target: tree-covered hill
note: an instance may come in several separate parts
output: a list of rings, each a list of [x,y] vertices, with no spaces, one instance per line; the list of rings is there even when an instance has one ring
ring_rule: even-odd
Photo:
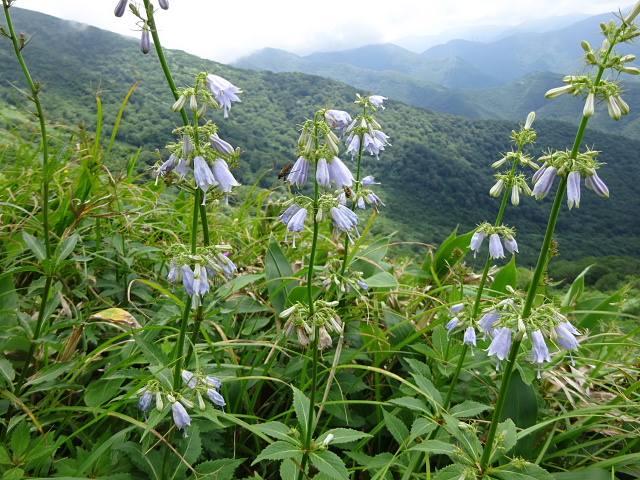
[[[399,230],[398,240],[436,243],[443,240],[457,224],[466,231],[483,221],[493,221],[499,201],[487,195],[493,181],[490,165],[510,149],[509,134],[517,126],[513,121],[475,120],[425,110],[390,100],[378,117],[393,146],[383,152],[379,161],[368,156],[364,171],[383,183],[381,196],[386,205],[381,214],[385,231]],[[44,84],[43,97],[50,121],[73,126],[83,121],[91,132],[95,125],[95,92],[99,92],[104,103],[106,135],[127,92],[139,79],[140,83],[130,99],[119,135],[119,159],[113,167],[122,168],[135,148],[143,147],[139,169],[143,173],[158,158],[152,153],[175,139],[171,132],[179,118],[171,110],[173,99],[165,83],[153,53],[143,56],[136,41],[122,36],[13,7],[16,29],[34,37],[24,51],[34,77]],[[167,56],[178,85],[190,84],[195,73],[205,69],[223,76],[243,89],[242,103],[234,105],[230,117],[222,122],[221,115],[213,114],[220,127],[220,136],[244,151],[237,174],[242,183],[251,184],[268,169],[276,169],[263,177],[261,187],[278,187],[277,170],[296,157],[297,126],[318,109],[329,105],[357,113],[352,103],[358,90],[336,81],[300,73],[257,72],[224,66],[178,51],[169,51]],[[562,212],[557,230],[561,253],[568,259],[591,255],[622,254],[640,256],[640,224],[635,216],[640,207],[636,186],[640,180],[639,142],[594,131],[586,136],[587,144],[603,151],[600,161],[607,162],[601,173],[613,196],[604,200],[585,190],[581,208]],[[510,209],[504,221],[517,229],[522,261],[532,261],[530,252],[537,250],[551,203],[525,198],[518,209]],[[2,45],[0,56],[3,71],[0,98],[1,113],[15,121],[29,116],[14,106],[17,99],[29,107],[11,85],[21,86],[23,77],[7,43]],[[575,126],[553,121],[539,121],[533,125],[539,132],[536,148],[565,148],[572,143]],[[361,94],[380,92],[360,89]]]

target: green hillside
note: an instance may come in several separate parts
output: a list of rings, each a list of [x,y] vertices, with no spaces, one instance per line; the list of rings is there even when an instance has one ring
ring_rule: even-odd
[[[490,165],[511,148],[508,137],[517,124],[512,121],[476,120],[441,114],[389,100],[379,119],[393,146],[384,151],[379,161],[368,157],[364,170],[382,182],[382,201],[387,205],[380,214],[384,231],[399,230],[398,240],[433,243],[442,241],[456,225],[467,231],[484,220],[493,220],[499,201],[487,195],[493,181]],[[174,140],[171,132],[179,117],[171,112],[172,96],[167,90],[153,54],[141,56],[136,40],[16,8],[12,10],[17,29],[34,36],[25,52],[33,75],[44,84],[44,100],[50,120],[72,126],[85,122],[91,132],[95,122],[95,92],[100,92],[106,114],[106,136],[123,98],[136,81],[141,81],[130,101],[118,136],[121,161],[113,168],[123,168],[132,150],[142,147],[140,173],[157,160],[153,152]],[[276,169],[262,178],[262,188],[281,187],[276,170],[296,156],[297,126],[318,108],[329,105],[355,113],[352,103],[357,91],[344,83],[299,73],[254,72],[217,64],[179,51],[170,51],[167,56],[178,85],[186,84],[203,68],[224,76],[243,89],[242,103],[234,106],[231,117],[220,124],[220,136],[244,151],[237,174],[242,184],[251,184],[268,169]],[[604,151],[600,160],[608,163],[600,175],[612,191],[611,199],[602,199],[585,190],[581,208],[561,213],[557,239],[565,259],[612,254],[640,255],[640,226],[635,213],[640,207],[636,186],[640,179],[639,142],[594,131],[585,138],[588,145]],[[522,261],[533,261],[530,252],[537,250],[551,202],[525,199],[516,211],[510,210],[505,221],[511,226],[528,225],[517,231]],[[20,98],[11,85],[21,85],[21,75],[8,47],[0,50],[4,81],[0,86],[1,112],[15,121],[28,116],[12,105]],[[534,126],[539,132],[536,148],[564,148],[571,143],[576,128],[566,123],[539,120]],[[360,90],[363,94],[380,92]]]

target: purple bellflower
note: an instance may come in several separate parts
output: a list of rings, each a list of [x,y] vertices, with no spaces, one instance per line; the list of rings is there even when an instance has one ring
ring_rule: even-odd
[[[231,102],[235,101],[239,102],[241,101],[237,95],[238,93],[242,93],[242,91],[227,80],[219,76],[210,73],[206,78],[207,85],[213,94],[223,107],[224,111],[224,117],[228,118],[228,113],[231,107]]]

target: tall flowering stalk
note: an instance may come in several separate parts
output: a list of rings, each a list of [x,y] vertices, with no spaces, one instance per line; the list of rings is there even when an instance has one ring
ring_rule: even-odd
[[[228,197],[234,186],[239,186],[230,169],[237,165],[240,151],[219,137],[217,125],[204,119],[208,108],[223,109],[224,117],[228,117],[232,102],[240,101],[238,95],[241,91],[227,80],[217,75],[205,73],[197,74],[193,86],[178,89],[173,79],[161,45],[154,15],[154,6],[150,0],[143,0],[144,12],[140,12],[134,3],[120,0],[114,12],[116,16],[123,16],[128,2],[130,11],[139,19],[142,31],[141,50],[146,54],[150,49],[150,35],[167,82],[175,99],[173,110],[179,112],[184,125],[173,130],[179,140],[167,146],[169,158],[157,165],[154,174],[157,183],[161,180],[167,185],[177,185],[192,195],[193,201],[189,246],[175,245],[167,250],[170,267],[167,280],[183,287],[187,294],[184,305],[179,334],[174,348],[173,369],[173,391],[164,393],[172,406],[174,420],[177,428],[184,429],[191,424],[186,408],[194,407],[194,402],[178,393],[185,381],[192,390],[196,387],[196,378],[193,373],[184,370],[184,366],[188,366],[203,318],[203,299],[210,291],[210,283],[216,275],[228,280],[237,271],[236,266],[229,257],[231,246],[223,244],[212,244],[206,214],[207,201],[213,198],[223,198],[228,202]],[[215,405],[224,406],[224,400],[218,392],[221,385],[218,379],[211,380],[203,379],[203,391]],[[150,388],[148,384],[139,405],[143,410],[150,405],[149,394]],[[185,354],[185,345],[189,321],[192,314],[194,319],[189,346]],[[158,400],[163,390],[156,385],[157,406],[162,410],[162,402]],[[160,7],[165,10],[169,8],[169,1],[161,0]],[[198,405],[204,410],[201,394],[197,393]],[[202,232],[202,245],[200,245],[200,232]]]
[[[627,65],[635,56],[617,54],[614,49],[617,44],[632,42],[640,33],[633,21],[640,11],[639,2],[626,17],[621,17],[618,22],[601,23],[602,34],[605,38],[600,47],[594,50],[587,42],[581,43],[585,52],[586,73],[564,77],[565,85],[548,91],[546,97],[551,99],[567,93],[584,98],[583,116],[571,149],[565,152],[550,151],[539,160],[544,162],[534,177],[534,187],[532,193],[539,199],[547,195],[556,176],[560,178],[537,263],[527,294],[518,306],[516,301],[505,311],[490,313],[499,317],[496,321],[489,320],[486,325],[490,330],[505,318],[504,324],[493,332],[494,337],[488,353],[496,355],[499,361],[505,361],[502,379],[479,468],[485,472],[489,465],[498,426],[505,404],[510,381],[520,346],[526,331],[531,338],[533,347],[533,361],[539,365],[550,358],[544,339],[545,321],[550,321],[546,330],[547,336],[555,335],[559,345],[571,351],[578,347],[575,338],[577,330],[553,309],[548,312],[539,312],[539,308],[551,308],[543,305],[534,308],[534,302],[538,296],[538,289],[547,264],[557,220],[566,193],[569,209],[580,204],[580,180],[584,179],[586,186],[605,198],[610,193],[596,171],[601,166],[595,159],[598,152],[588,149],[584,154],[580,151],[587,125],[597,104],[606,103],[609,114],[615,121],[629,112],[628,106],[621,97],[621,89],[617,81],[610,81],[603,76],[607,70],[614,72],[614,78],[623,73],[638,74],[640,70]]]

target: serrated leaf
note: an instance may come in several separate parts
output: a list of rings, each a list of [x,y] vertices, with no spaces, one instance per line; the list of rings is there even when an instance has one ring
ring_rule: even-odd
[[[310,402],[308,398],[297,388],[292,386],[293,393],[293,397],[294,409],[296,413],[296,416],[300,424],[300,429],[303,436],[307,436],[308,426],[313,424],[313,420],[310,421],[309,417],[315,415],[309,410],[310,406]]]
[[[18,458],[22,456],[26,451],[28,447],[30,441],[30,437],[29,428],[24,420],[21,420],[12,431],[10,441],[11,450],[14,457]]]
[[[433,420],[422,417],[418,417],[412,425],[410,435],[410,441],[414,441],[417,437],[425,435],[430,433],[438,427],[438,424]]]
[[[316,441],[319,443],[323,442],[329,434],[333,435],[333,438],[330,443],[331,445],[336,444],[348,443],[354,441],[358,440],[365,437],[373,437],[369,434],[355,430],[343,428],[336,428],[328,431],[321,435]]]
[[[449,455],[453,453],[455,448],[453,445],[437,440],[427,440],[419,444],[418,444],[408,450],[414,450],[426,452],[432,454],[442,454]]]
[[[496,469],[492,473],[493,477],[503,480],[554,480],[554,477],[548,472],[538,465],[530,464],[526,464],[523,469],[510,464]]]
[[[273,438],[274,438],[291,442],[294,439],[288,435],[291,430],[288,426],[280,422],[274,421],[261,424],[257,424],[253,426],[255,429],[260,431]]]
[[[491,407],[477,402],[466,400],[460,404],[456,405],[450,409],[449,414],[454,417],[460,418],[461,417],[472,417],[489,409],[493,407]]]
[[[497,430],[497,438],[500,438],[500,442],[494,442],[494,450],[491,456],[490,463],[495,462],[511,450],[516,445],[517,439],[517,432],[515,424],[511,419],[508,419],[498,425]]]
[[[25,473],[23,469],[16,467],[5,472],[2,476],[2,480],[20,480],[24,478],[24,473]]]
[[[391,403],[411,410],[429,414],[431,414],[431,410],[429,409],[425,402],[417,398],[411,397],[401,397],[388,401]]]
[[[283,441],[277,441],[264,448],[252,463],[252,465],[263,460],[280,460],[293,457],[295,455],[303,453],[301,449],[291,443]]]
[[[417,386],[425,396],[427,400],[431,403],[437,413],[441,409],[442,401],[442,397],[440,393],[436,388],[431,381],[424,377],[420,375],[412,374]]]
[[[386,428],[392,435],[398,444],[402,445],[407,438],[409,437],[409,433],[408,429],[401,420],[395,417],[390,414],[385,410],[383,410],[384,419]]]
[[[328,450],[317,450],[319,451],[312,452],[309,457],[312,464],[320,471],[326,475],[336,480],[349,480],[349,474],[343,461],[334,453]]]
[[[26,243],[28,247],[36,257],[40,262],[46,258],[46,252],[45,245],[44,241],[30,234],[23,230],[22,232],[22,236]]]
[[[10,384],[15,377],[15,372],[11,363],[4,357],[0,357],[0,373]]]
[[[136,344],[140,349],[143,353],[144,357],[153,365],[165,368],[170,362],[166,354],[162,351],[160,347],[144,339],[141,336],[137,335],[133,337]]]
[[[242,464],[245,459],[234,459],[226,458],[210,461],[206,461],[199,464],[195,467],[195,472],[196,470],[198,480],[233,480],[235,471],[240,464]]]
[[[468,467],[462,464],[455,464],[445,467],[440,470],[433,476],[433,480],[458,480],[462,478],[466,478],[465,471]]]
[[[444,427],[447,432],[455,437],[462,449],[473,463],[475,463],[479,461],[483,451],[482,445],[481,444],[475,433],[466,428],[468,425],[461,422],[454,417],[449,415],[443,414],[445,421]]]
[[[66,259],[73,251],[79,239],[78,233],[75,233],[69,237],[57,246],[55,254],[58,265]]]

